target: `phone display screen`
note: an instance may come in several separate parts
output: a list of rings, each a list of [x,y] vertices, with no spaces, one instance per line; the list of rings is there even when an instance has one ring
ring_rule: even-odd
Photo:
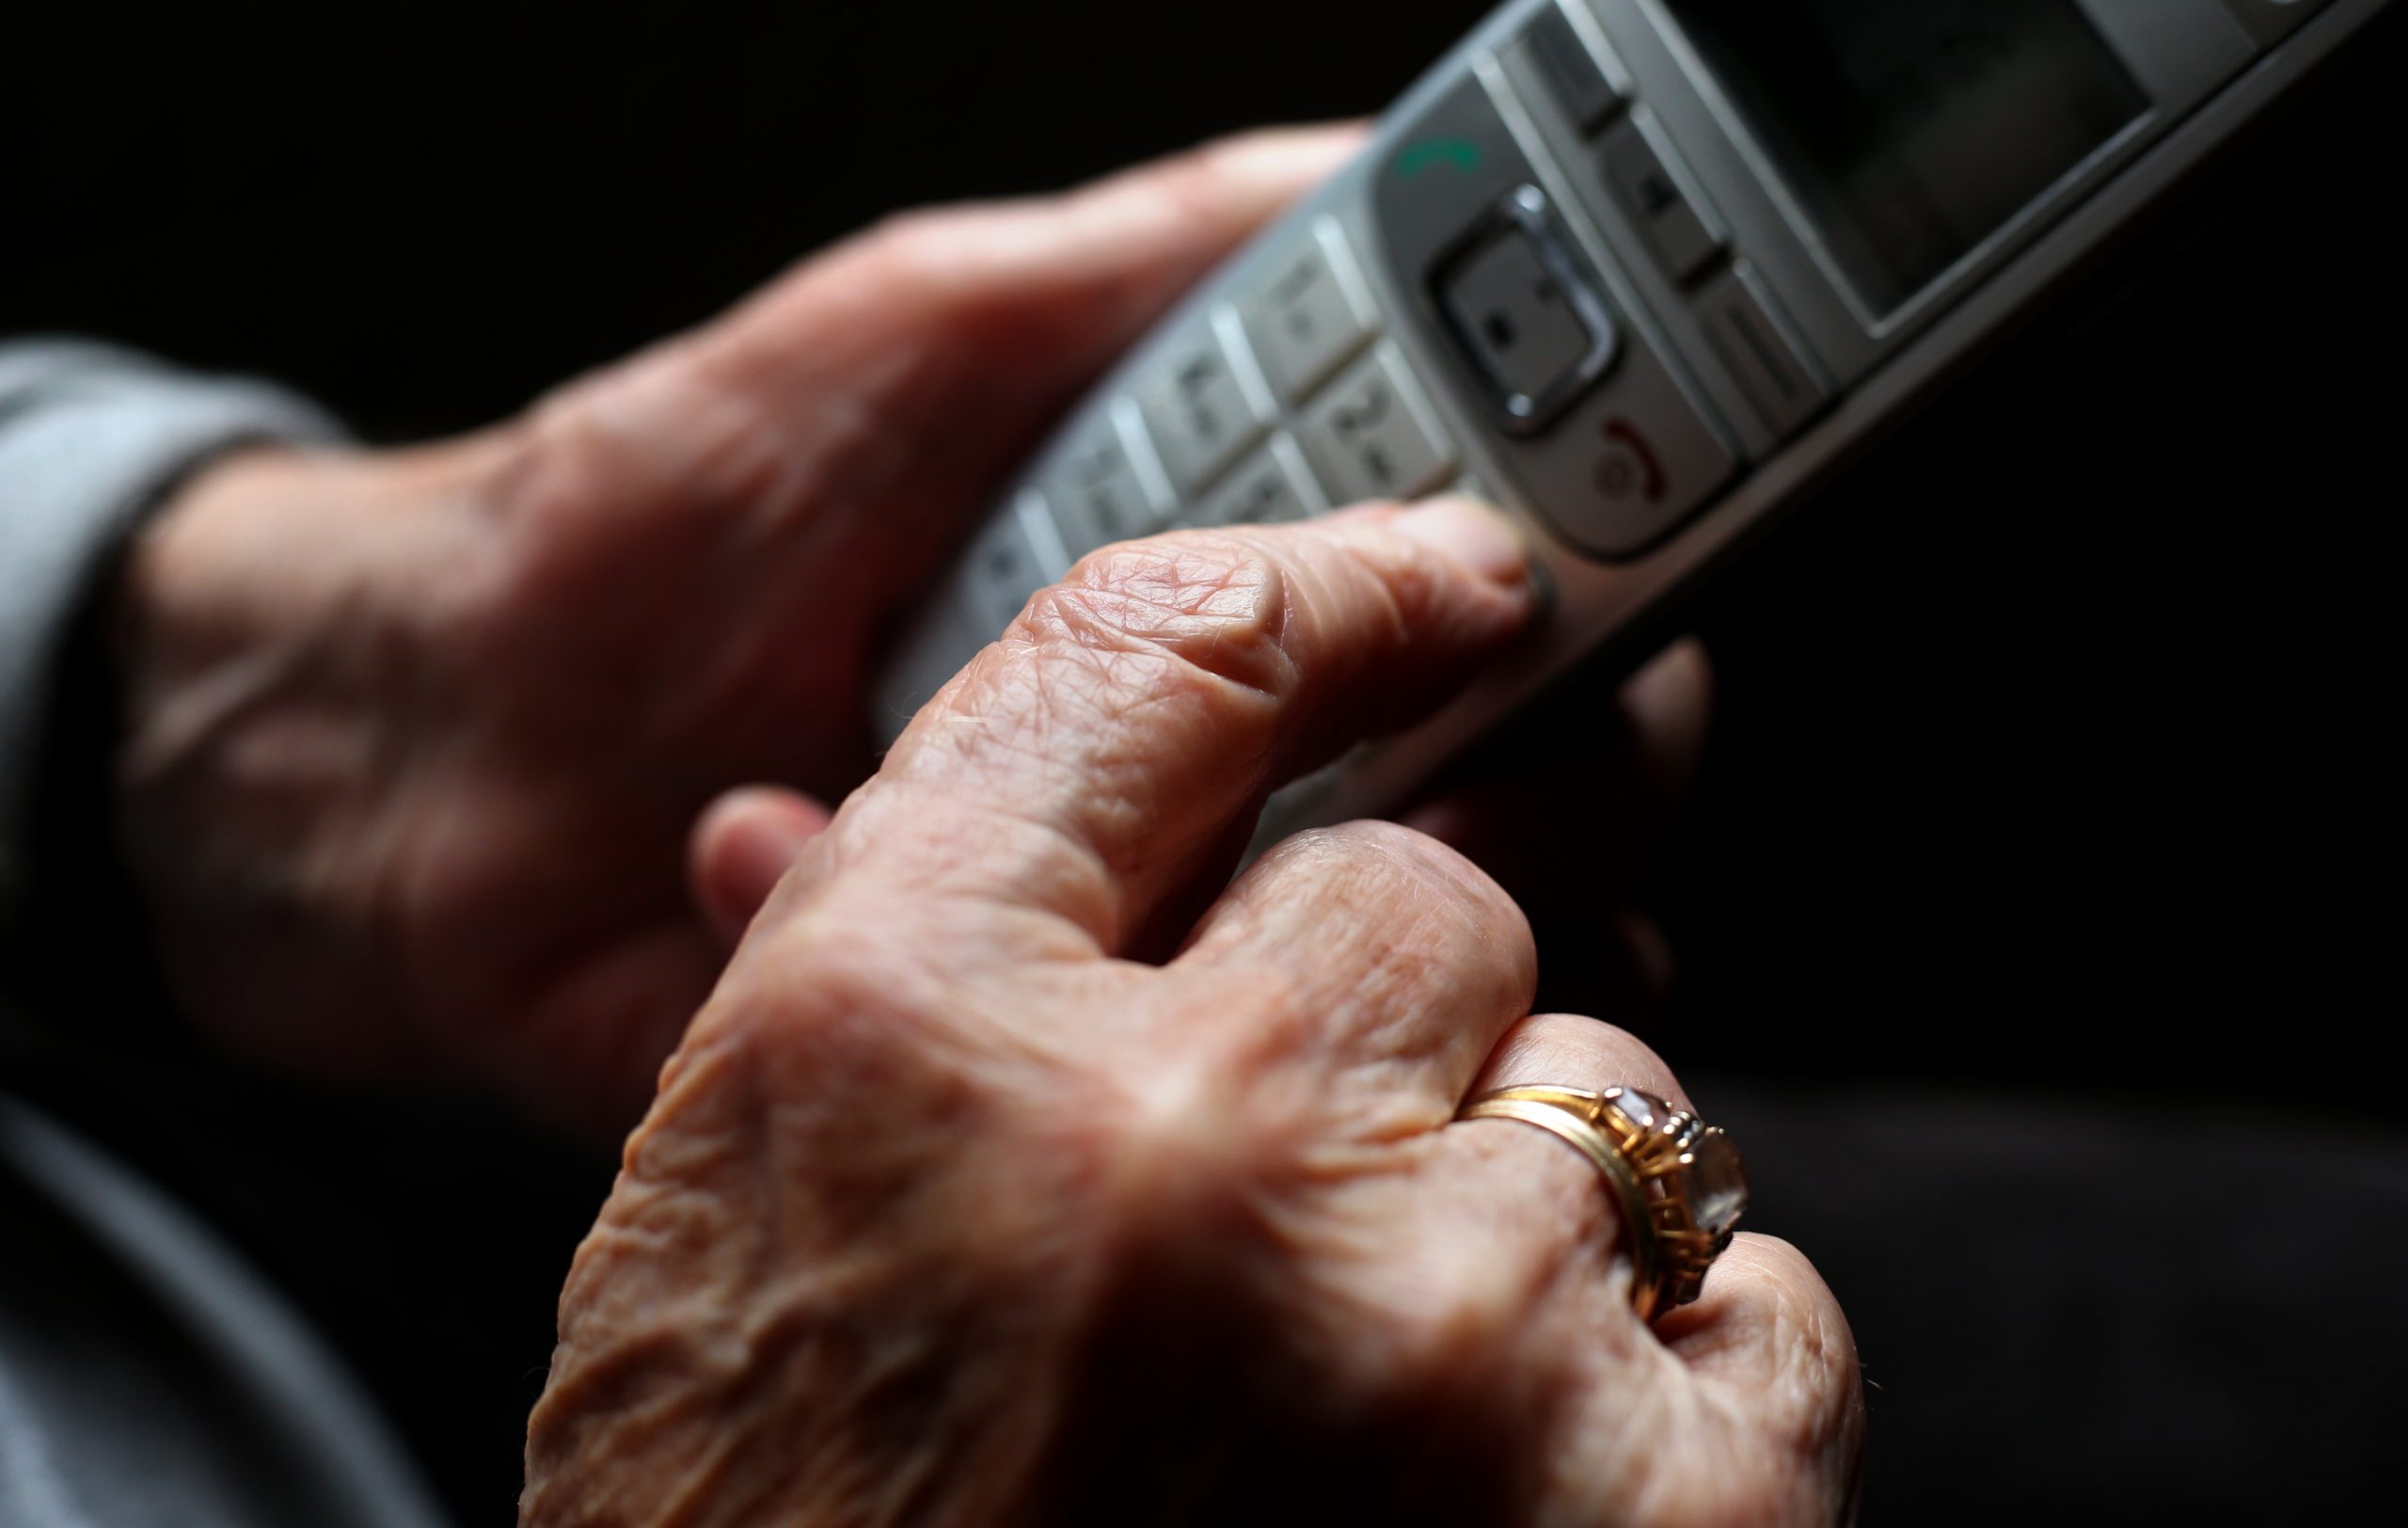
[[[1665,0],[1669,8],[1751,128],[1866,306],[1879,315],[1898,309],[2147,108],[2147,98],[2072,0]]]

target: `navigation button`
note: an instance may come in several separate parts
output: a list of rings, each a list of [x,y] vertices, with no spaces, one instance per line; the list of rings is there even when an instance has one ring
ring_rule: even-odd
[[[1278,255],[1238,299],[1244,329],[1272,388],[1283,402],[1296,403],[1353,356],[1375,332],[1377,313],[1336,220],[1323,216],[1301,242]]]
[[[1225,308],[1170,345],[1149,376],[1135,389],[1135,398],[1176,491],[1188,494],[1210,482],[1262,433],[1270,411],[1267,399],[1258,400],[1247,363],[1238,358],[1242,342],[1234,313]]]
[[[1316,472],[1335,503],[1417,497],[1449,474],[1455,462],[1454,447],[1436,420],[1431,406],[1394,343],[1384,342],[1312,403],[1303,421],[1303,446]]]
[[[1619,342],[1616,327],[1593,284],[1555,227],[1542,192],[1525,185],[1504,199],[1494,221],[1439,270],[1434,283],[1454,340],[1490,389],[1511,433],[1529,433],[1541,428],[1609,367]]]
[[[1615,129],[1606,141],[1601,161],[1606,181],[1618,203],[1642,232],[1659,262],[1676,280],[1687,282],[1700,275],[1720,256],[1726,238],[1703,196],[1644,113],[1634,113],[1631,120]]]

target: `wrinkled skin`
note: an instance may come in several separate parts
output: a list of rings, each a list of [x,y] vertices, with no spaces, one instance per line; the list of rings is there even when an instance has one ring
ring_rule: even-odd
[[[1536,962],[1521,912],[1467,860],[1408,828],[1365,822],[1289,839],[1216,899],[1165,964],[1123,958],[1220,858],[1272,784],[1434,703],[1527,618],[1530,597],[1509,533],[1483,510],[1449,501],[1278,530],[1179,534],[1096,554],[937,698],[776,891],[677,1054],[565,1289],[554,1370],[531,1425],[524,1523],[1360,1521],[1821,1524],[1840,1520],[1855,1455],[1857,1375],[1846,1321],[1805,1261],[1782,1244],[1742,1236],[1693,1304],[1649,1332],[1633,1315],[1609,1205],[1587,1164],[1549,1137],[1511,1122],[1448,1122],[1469,1090],[1514,1081],[1626,1082],[1682,1097],[1657,1058],[1624,1033],[1577,1016],[1527,1017]]]
[[[208,1033],[255,1057],[321,1074],[464,1079],[604,1132],[642,1115],[617,1187],[568,1281],[553,1379],[531,1425],[525,1521],[559,1523],[1304,1520],[1719,1523],[1834,1521],[1857,1456],[1854,1364],[1844,1318],[1795,1252],[1743,1235],[1693,1306],[1647,1331],[1631,1319],[1614,1220],[1589,1169],[1560,1142],[1505,1121],[1446,1125],[1466,1090],[1515,1080],[1679,1088],[1644,1046],[1590,1019],[1528,1016],[1535,963],[1523,915],[1494,881],[1421,831],[1362,823],[1291,840],[1222,891],[1254,806],[1278,779],[1426,710],[1511,641],[1531,612],[1514,547],[1474,509],[1370,507],[1307,527],[1173,537],[1097,553],[927,710],[876,774],[860,718],[877,643],[1000,478],[1090,378],[1223,253],[1335,163],[1347,134],[1241,139],[1064,199],[904,217],[816,260],[737,311],[473,438],[404,453],[246,454],[199,475],[135,549],[117,601],[127,707],[119,834],[171,985]],[[1408,818],[1502,866],[1576,863],[1602,937],[1651,944],[1624,904],[1635,866],[1703,728],[1703,670],[1678,649],[1609,711],[1599,758],[1506,760],[1578,779],[1583,811],[1523,786],[1476,782]]]
[[[906,215],[832,250],[706,327],[562,390],[479,436],[403,452],[249,453],[200,474],[133,549],[118,600],[127,716],[118,836],[180,1005],[217,1040],[278,1064],[353,1076],[428,1075],[501,1090],[533,1109],[615,1138],[642,1112],[657,1071],[768,884],[873,761],[865,690],[879,645],[1005,475],[1090,380],[1215,261],[1341,159],[1354,132],[1260,133],[1049,199]],[[1702,669],[1689,655],[1633,691],[1590,772],[1670,786],[1702,725]],[[1623,930],[1635,846],[1620,837],[1580,851],[1604,871],[1575,883],[1584,925]],[[1450,830],[1562,842],[1567,825],[1487,803]],[[1641,813],[1580,815],[1573,831],[1624,828]]]

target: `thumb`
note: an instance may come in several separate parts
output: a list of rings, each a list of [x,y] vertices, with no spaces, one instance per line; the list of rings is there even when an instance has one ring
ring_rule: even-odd
[[[781,788],[762,786],[733,789],[716,800],[698,820],[689,836],[689,878],[697,902],[725,947],[733,947],[786,871],[829,821],[831,812],[816,800]]]

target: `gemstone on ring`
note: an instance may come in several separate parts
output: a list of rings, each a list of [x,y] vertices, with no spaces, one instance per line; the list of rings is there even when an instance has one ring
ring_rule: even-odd
[[[1749,1194],[1741,1154],[1726,1134],[1665,1100],[1626,1086],[1607,1090],[1600,1101],[1627,1123],[1627,1138],[1638,1148],[1633,1160],[1661,1188],[1658,1202],[1683,1205],[1688,1227],[1705,1237],[1716,1250],[1726,1245],[1746,1209]]]
[[[1604,1099],[1639,1132],[1653,1131],[1659,1118],[1671,1108],[1667,1102],[1629,1088],[1616,1088],[1608,1091]]]
[[[1719,1127],[1708,1127],[1682,1156],[1693,1225],[1711,1237],[1718,1248],[1727,1241],[1747,1208],[1749,1191],[1740,1154],[1728,1136]]]

